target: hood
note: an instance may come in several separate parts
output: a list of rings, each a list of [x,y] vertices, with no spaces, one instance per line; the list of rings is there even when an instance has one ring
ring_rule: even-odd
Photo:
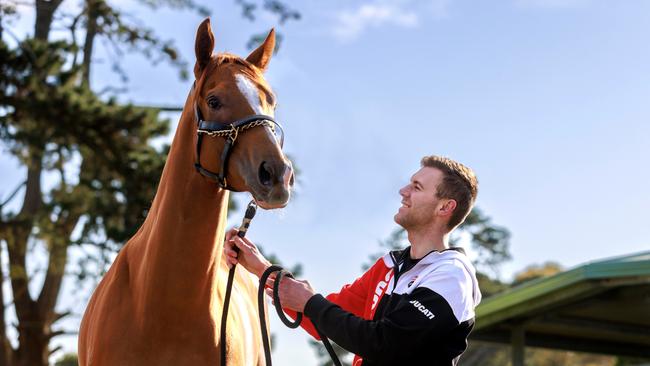
[[[441,251],[431,251],[418,261],[414,268],[434,264],[440,265],[446,262],[456,262],[461,263],[472,282],[474,306],[478,306],[482,298],[476,274],[476,270],[471,262],[465,253],[464,249],[459,247],[454,247]],[[392,251],[383,256],[383,261],[388,268],[393,268],[400,265],[410,253],[410,245],[404,249]]]

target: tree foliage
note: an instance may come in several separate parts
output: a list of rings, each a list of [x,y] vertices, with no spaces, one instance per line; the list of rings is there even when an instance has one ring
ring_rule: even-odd
[[[277,0],[262,0],[260,4],[254,1],[240,0],[234,0],[241,7],[242,13],[241,12],[242,17],[252,22],[256,20],[259,14],[260,10],[273,14],[276,18],[279,25],[283,25],[288,21],[301,19],[301,14],[284,3]],[[267,34],[265,33],[258,33],[252,35],[247,43],[247,48],[250,49],[263,42]],[[276,33],[276,50],[279,49],[283,41],[284,37],[282,33]]]
[[[479,271],[496,274],[500,265],[511,259],[510,250],[510,232],[505,228],[492,223],[491,218],[486,215],[479,209],[475,207],[470,213],[466,219],[458,229],[456,234],[451,240],[451,246],[458,244],[463,236],[468,236],[472,249],[477,252],[473,263]]]
[[[66,353],[60,358],[55,362],[54,366],[78,366],[78,358],[76,354],[72,353]]]
[[[74,46],[63,41],[51,42],[28,38],[12,49],[5,43],[0,44],[0,56],[2,60],[0,82],[3,113],[0,117],[0,137],[6,150],[27,168],[24,199],[20,210],[0,212],[0,238],[5,243],[10,263],[9,273],[18,323],[19,343],[12,355],[5,355],[6,364],[45,365],[49,354],[47,345],[52,337],[61,334],[61,330],[52,330],[51,326],[65,314],[54,311],[68,259],[68,247],[75,246],[85,252],[88,247],[99,248],[99,252],[114,251],[131,235],[143,220],[157,184],[164,162],[165,152],[151,147],[150,140],[168,133],[168,122],[159,118],[157,111],[118,104],[114,98],[102,99],[78,82],[80,65],[68,65],[67,56],[74,51]],[[26,270],[34,246],[42,246],[49,254],[42,288],[37,296],[30,295],[29,286],[36,275]],[[46,173],[51,177],[52,184],[46,189],[42,186],[42,178]],[[106,259],[108,255],[89,256],[83,259],[100,258]],[[39,327],[24,327],[19,324],[35,324]],[[83,275],[86,267],[80,267],[79,276]],[[7,342],[3,323],[3,339]]]
[[[560,273],[563,269],[559,263],[550,261],[542,264],[541,265],[535,264],[527,266],[527,267],[515,274],[515,278],[511,285],[514,286],[520,285],[533,280],[550,276]]]
[[[154,145],[151,141],[168,135],[169,121],[161,117],[155,108],[144,108],[118,102],[116,85],[98,92],[92,88],[90,77],[98,42],[104,44],[114,71],[126,82],[128,75],[121,65],[123,54],[138,53],[153,63],[166,62],[177,68],[181,77],[188,77],[188,66],[171,41],[163,39],[141,21],[107,0],[87,0],[62,10],[63,0],[37,0],[33,3],[11,0],[0,3],[0,141],[3,152],[12,155],[24,168],[26,178],[7,194],[0,191],[0,244],[10,267],[0,266],[0,277],[11,284],[11,298],[5,299],[5,293],[0,290],[0,365],[47,366],[50,353],[55,351],[49,347],[51,338],[73,331],[56,325],[69,312],[56,306],[65,275],[94,282],[103,272],[114,254],[142,223],[155,193],[168,149],[167,145]],[[34,34],[20,40],[11,28],[20,13],[19,7],[34,6]],[[190,10],[207,16],[207,10],[192,0],[140,0],[141,4],[154,8],[163,6]],[[277,15],[282,22],[299,16],[286,16],[289,7],[265,0],[263,10]],[[17,339],[8,336],[9,325],[4,316],[11,307],[15,310]],[[58,30],[56,40],[49,37],[53,28]],[[31,263],[44,262],[40,270]],[[72,252],[78,263],[69,263]],[[36,252],[46,253],[46,258],[39,257]]]

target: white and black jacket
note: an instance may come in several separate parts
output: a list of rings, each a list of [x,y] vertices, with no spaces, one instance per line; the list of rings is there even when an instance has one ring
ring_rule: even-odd
[[[482,299],[474,268],[462,250],[452,249],[439,252],[434,250],[418,261],[410,260],[410,247],[404,250],[391,252],[380,259],[354,283],[344,286],[341,291],[324,297],[318,293],[308,300],[304,313],[309,319],[303,320],[302,325],[309,333],[318,338],[313,326],[314,324],[330,339],[356,355],[352,366],[407,365],[456,365],[460,356],[467,346],[467,338],[474,324],[474,309]]]

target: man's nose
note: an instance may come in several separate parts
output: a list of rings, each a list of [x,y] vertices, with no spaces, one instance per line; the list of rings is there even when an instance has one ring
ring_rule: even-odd
[[[408,190],[408,186],[404,186],[406,187],[403,187],[398,191],[399,193],[402,197],[406,197],[407,195]]]

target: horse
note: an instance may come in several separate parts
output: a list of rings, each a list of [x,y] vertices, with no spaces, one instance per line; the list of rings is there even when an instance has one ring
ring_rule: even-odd
[[[143,224],[121,250],[89,300],[79,331],[78,352],[80,366],[173,366],[220,365],[220,342],[227,342],[227,365],[264,365],[260,333],[255,330],[259,315],[256,305],[257,281],[245,271],[237,271],[230,306],[226,339],[220,339],[219,329],[228,268],[222,255],[229,191],[248,191],[262,209],[284,208],[289,200],[293,183],[293,169],[269,121],[260,121],[236,132],[229,123],[255,115],[272,119],[276,103],[273,91],[263,76],[274,51],[275,33],[271,30],[264,42],[244,59],[228,53],[213,55],[215,40],[208,17],[198,27],[195,44],[196,62],[194,69],[195,82],[186,100],[154,200]],[[223,139],[214,133],[196,133],[199,125],[225,130],[229,125],[230,134]],[[231,148],[230,156],[223,159],[223,151]]]

